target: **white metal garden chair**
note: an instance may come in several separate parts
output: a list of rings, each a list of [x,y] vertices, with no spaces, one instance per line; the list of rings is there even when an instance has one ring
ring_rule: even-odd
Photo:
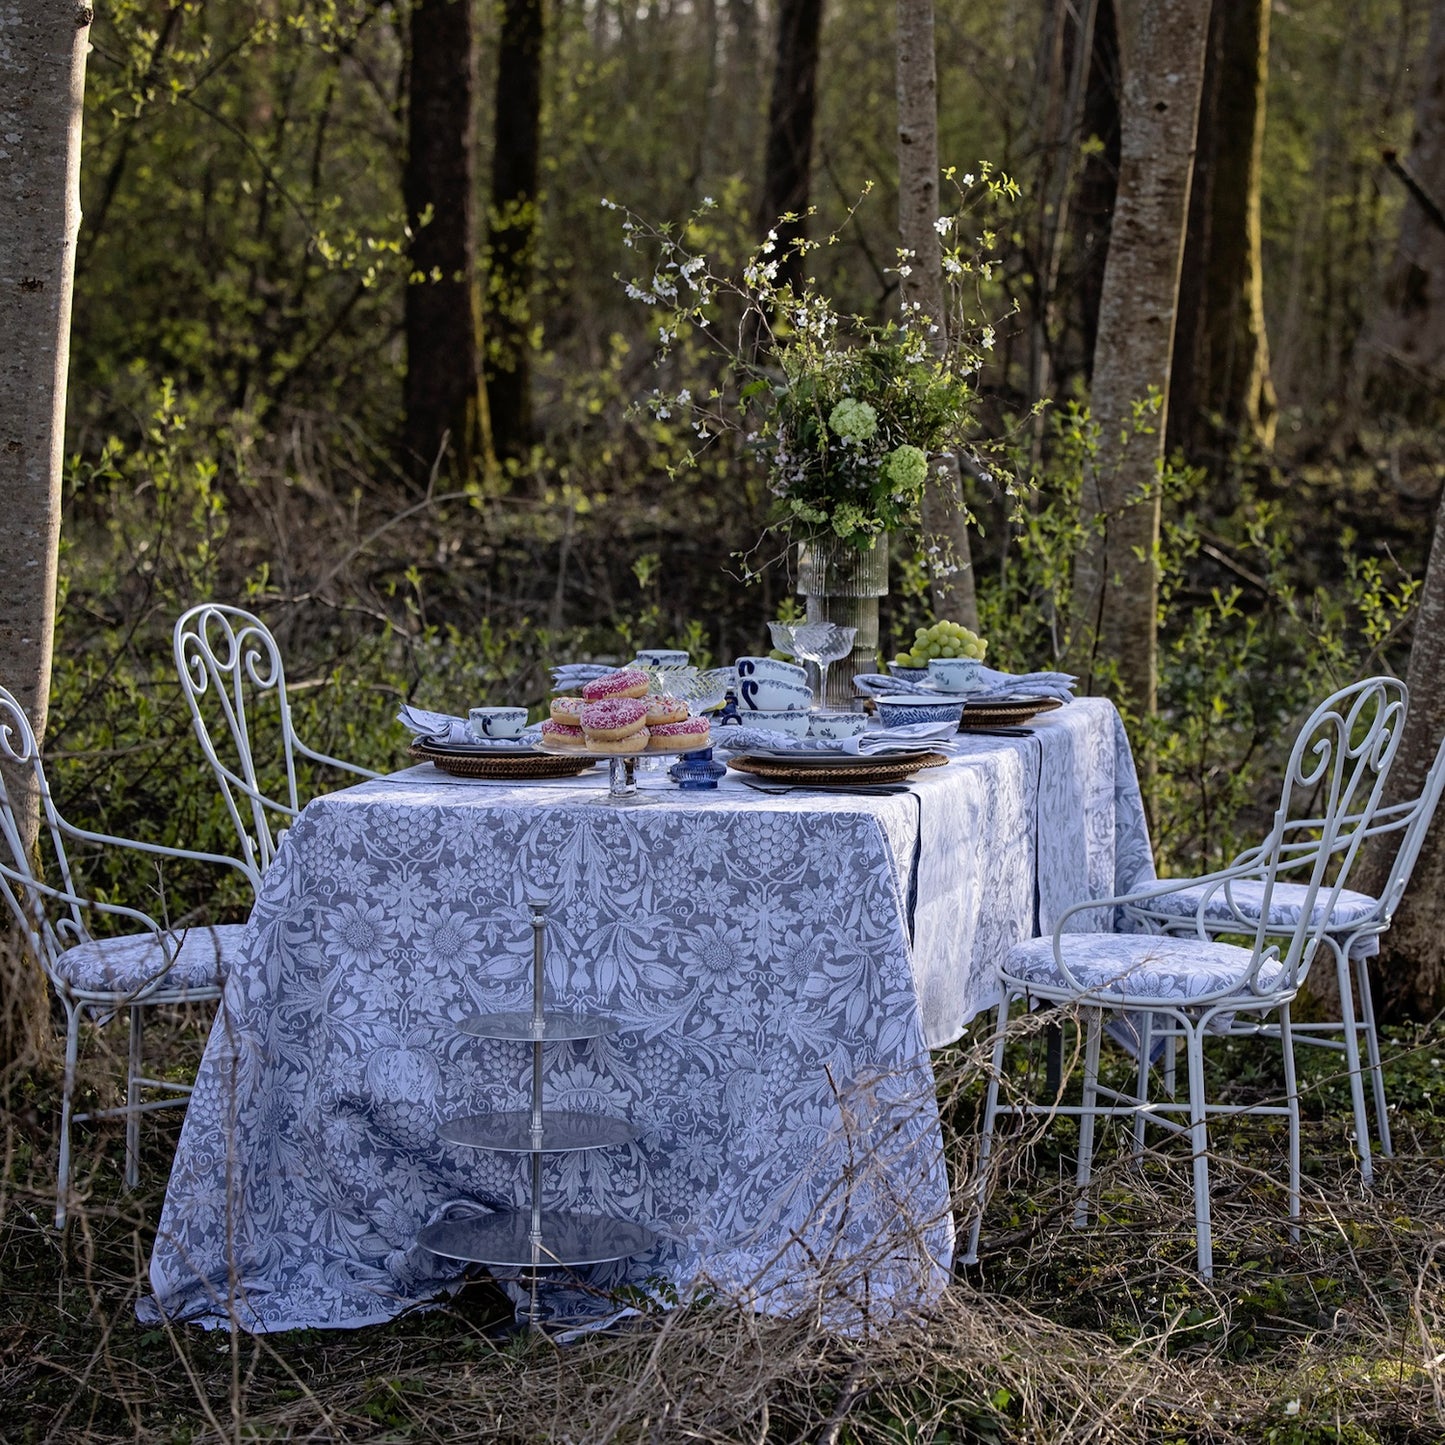
[[[1194,912],[1194,934],[1077,933],[1076,917],[1089,910],[1106,910],[1112,925],[1121,909],[1147,906],[1178,887],[1165,881],[1126,895],[1076,904],[1060,917],[1051,935],[1014,947],[1000,969],[1000,994],[966,1262],[976,1261],[990,1158],[999,1115],[1075,1116],[1079,1122],[1076,1224],[1086,1223],[1096,1119],[1124,1117],[1134,1121],[1136,1150],[1149,1123],[1191,1141],[1198,1268],[1205,1279],[1213,1275],[1207,1120],[1221,1114],[1255,1113],[1287,1116],[1289,1133],[1288,1199],[1290,1221],[1299,1220],[1299,1113],[1290,1010],[1342,894],[1349,872],[1376,818],[1389,768],[1398,746],[1406,705],[1405,687],[1395,679],[1372,678],[1336,693],[1317,708],[1294,743],[1270,834],[1248,862],[1186,883],[1202,890]],[[1055,1100],[1000,1103],[1010,1008],[1016,999],[1076,1006],[1085,1035],[1081,1102],[1066,1106]],[[1238,1105],[1213,1104],[1207,1099],[1203,1047],[1206,1034],[1226,1029],[1241,1017],[1276,1020],[1284,1067],[1285,1102]],[[1261,915],[1248,948],[1212,938],[1205,920],[1211,901],[1234,881],[1248,877],[1261,881]],[[1138,1029],[1138,1087],[1132,1095],[1109,1088],[1098,1081],[1100,1041],[1106,1013]],[[1185,1043],[1188,1102],[1148,1098],[1152,1030],[1162,1024]],[[1287,937],[1266,924],[1281,868],[1306,870],[1298,921]],[[1290,849],[1291,819],[1302,795],[1311,799],[1316,835],[1309,853]]]
[[[297,737],[292,721],[281,652],[273,635],[259,618],[239,608],[208,602],[189,609],[175,624],[173,640],[175,660],[199,741],[220,786],[239,838],[243,857],[257,881],[269,865],[286,825],[300,813],[297,779],[297,757],[368,779],[379,773],[310,749]],[[272,704],[277,711],[270,723],[279,757],[271,759],[271,773],[280,790],[264,787],[257,768],[258,712]]]
[[[1365,1067],[1370,1075],[1380,1152],[1387,1158],[1393,1154],[1379,1041],[1369,977],[1369,959],[1375,956],[1407,886],[1445,787],[1445,741],[1443,737],[1419,797],[1378,810],[1368,832],[1371,837],[1399,835],[1391,869],[1378,896],[1343,888],[1335,901],[1322,936],[1334,959],[1341,1018],[1293,1023],[1296,1041],[1344,1052],[1348,1071],[1361,1176],[1365,1185],[1373,1181],[1372,1150],[1364,1087]],[[1172,891],[1127,908],[1126,914],[1157,933],[1192,933],[1200,923],[1210,935],[1252,933],[1260,921],[1265,875],[1255,849],[1235,859],[1231,867],[1256,867],[1213,891],[1202,878],[1170,880]],[[1293,932],[1305,903],[1306,883],[1275,879],[1265,933],[1282,941]],[[1313,819],[1290,824],[1288,835],[1301,833],[1306,841],[1285,844],[1281,874],[1307,869],[1316,845],[1311,836],[1319,824]],[[1276,1036],[1280,1027],[1274,1022],[1237,1023],[1231,1033]],[[1366,1046],[1363,1067],[1359,1040]]]
[[[0,890],[17,920],[24,942],[53,985],[66,1015],[66,1041],[60,1125],[55,1224],[63,1229],[68,1213],[72,1124],[111,1117],[126,1117],[125,1185],[133,1189],[139,1181],[140,1115],[159,1109],[185,1105],[191,1086],[145,1076],[142,1066],[143,1016],[146,1006],[217,1001],[244,932],[243,925],[189,925],[161,921],[138,908],[90,899],[77,888],[66,842],[130,850],[144,858],[201,861],[248,871],[234,859],[99,834],[67,823],[53,802],[32,726],[14,695],[0,686],[0,794]],[[72,1114],[82,1015],[87,1010],[104,1015],[128,1010],[129,1031],[125,1105]],[[27,848],[19,812],[30,801],[38,802],[40,828],[35,853]],[[129,931],[97,936],[90,929],[101,915]],[[167,1092],[175,1097],[145,1101],[146,1090]],[[42,857],[47,865],[43,873],[35,864]]]

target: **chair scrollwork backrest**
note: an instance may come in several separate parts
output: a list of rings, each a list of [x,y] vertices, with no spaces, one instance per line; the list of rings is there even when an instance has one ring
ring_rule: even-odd
[[[377,774],[303,745],[294,729],[281,653],[273,635],[258,617],[240,608],[208,602],[190,609],[176,623],[173,640],[176,665],[198,740],[218,781],[240,841],[246,863],[258,877],[271,863],[282,831],[300,812],[296,759],[300,757],[370,779]],[[273,707],[276,715],[268,724],[275,734],[275,755],[265,759],[272,765],[265,782],[257,769],[261,710]]]
[[[1329,923],[1340,894],[1380,809],[1388,774],[1399,747],[1408,701],[1405,685],[1395,678],[1373,677],[1340,690],[1319,705],[1296,737],[1288,762],[1283,789],[1271,830],[1259,855],[1264,890],[1255,942],[1256,956],[1264,954],[1271,897],[1280,872],[1303,861],[1285,840],[1301,827],[1295,808],[1302,803],[1313,814],[1306,824],[1315,841],[1300,906],[1301,923],[1292,936],[1282,960],[1288,987],[1294,987],[1303,977]]]
[[[168,959],[175,943],[151,914],[124,905],[98,902],[79,891],[66,844],[66,837],[100,845],[141,846],[73,827],[62,818],[54,803],[35,734],[26,713],[12,693],[0,685],[0,855],[0,892],[24,931],[26,942],[55,986],[64,989],[57,967],[61,953],[92,938],[85,919],[86,912],[101,912],[154,933]],[[38,813],[39,833],[32,849],[23,819],[33,805]],[[149,846],[148,851],[164,856],[183,856],[182,851]]]

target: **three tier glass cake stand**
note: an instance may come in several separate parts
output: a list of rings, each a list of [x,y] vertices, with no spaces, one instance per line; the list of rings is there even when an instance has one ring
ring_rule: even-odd
[[[529,1299],[519,1318],[531,1329],[539,1328],[546,1316],[537,1295],[546,1271],[609,1263],[644,1254],[658,1242],[654,1232],[634,1221],[543,1207],[543,1161],[545,1156],[587,1152],[629,1144],[637,1135],[630,1122],[589,1112],[545,1109],[543,1097],[544,1044],[595,1039],[617,1031],[620,1025],[604,1015],[544,1008],[543,997],[545,901],[529,901],[533,938],[531,1011],[499,1012],[476,1016],[459,1025],[464,1033],[481,1038],[532,1044],[531,1109],[452,1118],[438,1130],[441,1140],[456,1147],[530,1156],[530,1197],[527,1209],[505,1210],[470,1219],[442,1220],[425,1226],[417,1236],[418,1245],[442,1257],[501,1268],[521,1268]]]

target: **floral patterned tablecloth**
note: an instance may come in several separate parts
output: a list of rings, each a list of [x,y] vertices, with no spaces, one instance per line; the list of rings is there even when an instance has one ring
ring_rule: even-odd
[[[437,1125],[453,1115],[526,1107],[530,1047],[467,1037],[457,1025],[477,1012],[527,1007],[530,976],[529,889],[548,893],[548,1002],[605,1011],[622,1025],[609,1039],[547,1047],[547,1104],[628,1118],[641,1129],[635,1145],[549,1159],[543,1173],[549,1205],[646,1221],[661,1241],[648,1257],[586,1277],[597,1290],[625,1281],[667,1293],[701,1286],[778,1310],[818,1299],[839,1325],[925,1306],[947,1283],[954,1231],[928,1049],[956,1037],[995,998],[994,967],[1011,944],[1049,926],[1061,907],[1153,876],[1128,740],[1111,705],[1083,699],[1038,721],[1034,737],[961,739],[961,754],[900,796],[760,795],[731,777],[714,793],[680,793],[656,773],[642,778],[653,804],[621,809],[606,802],[604,772],[558,783],[488,784],[446,777],[425,765],[313,801],[291,829],[266,877],[198,1075],[167,1193],[141,1313],[263,1330],[378,1322],[448,1287],[462,1269],[413,1245],[419,1226],[444,1214],[526,1203],[526,1161],[442,1144]]]

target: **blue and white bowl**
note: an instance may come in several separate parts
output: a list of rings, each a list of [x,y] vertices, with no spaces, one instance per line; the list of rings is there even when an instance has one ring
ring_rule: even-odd
[[[809,728],[810,715],[806,710],[789,709],[785,710],[758,710],[743,714],[747,725],[781,733],[800,738],[806,736]]]
[[[982,684],[979,676],[982,665],[980,660],[972,658],[937,658],[930,661],[928,671],[929,681],[944,692],[959,694],[980,690]]]
[[[648,649],[638,651],[633,661],[636,666],[664,669],[686,667],[689,662],[689,653],[683,650],[665,649]]]
[[[886,729],[924,723],[952,723],[957,726],[961,721],[964,704],[962,699],[948,699],[907,694],[884,695],[875,698],[875,715]]]
[[[910,667],[888,662],[888,674],[905,682],[915,684],[922,684],[928,682],[929,676],[927,667]]]
[[[839,740],[859,736],[866,730],[867,718],[864,713],[842,712],[816,712],[810,714],[809,735],[820,739]]]

